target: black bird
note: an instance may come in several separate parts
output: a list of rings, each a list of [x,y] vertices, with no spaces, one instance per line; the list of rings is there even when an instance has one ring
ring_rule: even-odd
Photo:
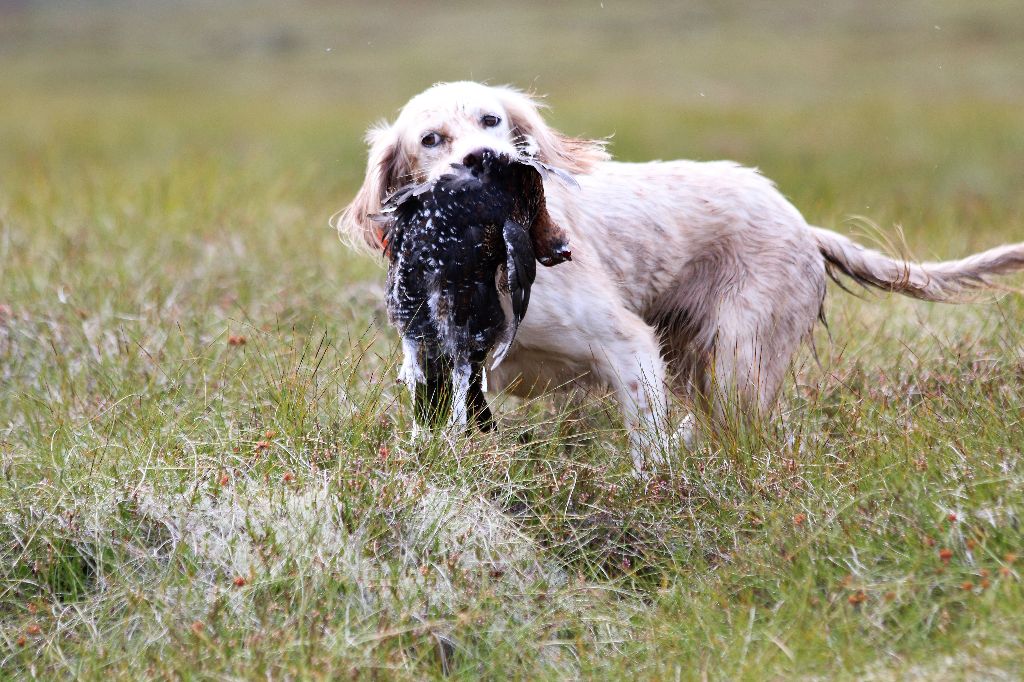
[[[384,241],[389,263],[387,282],[387,307],[390,321],[401,334],[404,359],[398,377],[413,390],[416,424],[438,425],[448,416],[454,403],[449,422],[465,425],[470,417],[484,431],[493,429],[493,419],[483,393],[484,361],[494,347],[494,367],[503,360],[527,311],[537,260],[548,266],[572,259],[565,236],[547,214],[542,180],[548,172],[557,172],[531,159],[518,160],[486,150],[469,155],[436,181],[406,187],[387,198],[381,219],[385,221]],[[512,316],[507,320],[501,300],[505,297]]]

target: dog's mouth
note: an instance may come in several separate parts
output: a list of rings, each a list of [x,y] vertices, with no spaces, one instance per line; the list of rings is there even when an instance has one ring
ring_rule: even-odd
[[[511,157],[506,153],[499,153],[493,150],[484,148],[467,154],[462,161],[463,165],[472,169],[484,167],[493,163],[499,160],[506,163],[511,162]]]
[[[570,188],[579,189],[579,183],[570,173],[525,154],[513,155],[487,148],[483,148],[469,153],[463,159],[461,163],[452,163],[451,168],[457,171],[467,170],[475,176],[486,174],[496,167],[518,164],[534,168],[540,175],[543,181],[553,176]]]
[[[499,152],[492,149],[484,148],[466,154],[461,162],[450,164],[455,171],[467,170],[475,176],[485,174],[497,166],[506,166],[518,163],[524,163],[526,159],[513,156],[505,152]]]

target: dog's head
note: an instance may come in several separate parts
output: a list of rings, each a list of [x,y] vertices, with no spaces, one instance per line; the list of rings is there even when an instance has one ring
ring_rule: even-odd
[[[382,199],[394,189],[410,182],[434,179],[451,170],[452,163],[461,163],[471,154],[484,150],[516,157],[529,157],[572,174],[587,174],[597,162],[607,159],[603,141],[586,140],[568,137],[549,127],[540,114],[540,106],[534,98],[510,87],[488,86],[472,82],[440,83],[411,99],[403,108],[393,125],[383,122],[372,127],[365,136],[369,147],[367,171],[363,185],[347,208],[335,216],[334,224],[352,244],[364,244],[375,250],[382,249],[380,225],[370,218],[380,212]]]

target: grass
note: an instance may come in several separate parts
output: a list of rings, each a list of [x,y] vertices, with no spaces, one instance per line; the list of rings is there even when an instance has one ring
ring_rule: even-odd
[[[0,425],[0,678],[399,678],[521,679],[1012,678],[1019,674],[1024,605],[1017,555],[1024,555],[1020,516],[1024,489],[1024,307],[1016,295],[953,308],[830,290],[828,328],[815,339],[820,363],[803,353],[782,398],[782,418],[756,443],[712,443],[674,454],[662,480],[635,482],[613,408],[598,400],[571,402],[560,396],[503,408],[501,435],[409,445],[409,398],[393,383],[396,343],[383,318],[380,263],[345,251],[325,223],[352,194],[362,174],[361,130],[434,79],[464,77],[512,81],[549,92],[556,124],[572,132],[615,135],[612,149],[621,159],[729,157],[762,168],[813,222],[873,238],[861,214],[893,236],[897,223],[916,257],[951,257],[1021,237],[1024,220],[1024,84],[1017,75],[1023,31],[1014,3],[830,4],[775,3],[772,10],[717,3],[672,10],[611,3],[492,10],[461,3],[442,13],[411,6],[277,6],[31,5],[0,19]],[[535,439],[520,445],[514,435],[529,427]]]

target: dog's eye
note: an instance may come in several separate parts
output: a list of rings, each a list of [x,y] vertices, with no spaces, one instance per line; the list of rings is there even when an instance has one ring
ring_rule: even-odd
[[[501,118],[495,115],[489,114],[485,115],[481,118],[481,122],[484,127],[490,128],[498,126],[501,122]]]
[[[441,135],[435,132],[430,132],[425,135],[421,138],[421,142],[424,147],[434,147],[438,145],[443,141]]]

